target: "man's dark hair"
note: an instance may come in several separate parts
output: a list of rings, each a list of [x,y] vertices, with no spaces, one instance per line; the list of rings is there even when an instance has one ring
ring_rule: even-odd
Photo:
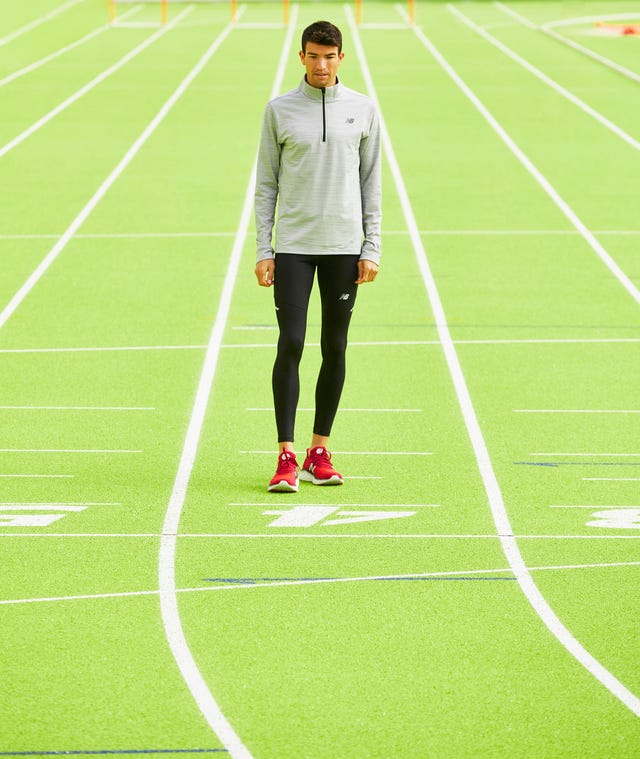
[[[329,22],[325,21],[317,21],[310,25],[303,31],[302,38],[302,51],[306,54],[306,46],[307,42],[312,42],[319,45],[334,47],[338,47],[338,53],[342,52],[342,36],[341,32],[336,26]]]

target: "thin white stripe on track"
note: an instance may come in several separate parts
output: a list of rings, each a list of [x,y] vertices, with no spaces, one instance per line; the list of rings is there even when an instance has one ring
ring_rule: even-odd
[[[580,235],[579,231],[574,228],[565,230],[485,229],[441,229],[419,229],[420,234],[424,236],[571,236]],[[145,239],[202,238],[235,237],[235,233],[226,231],[203,231],[201,232],[140,232],[106,233],[80,233],[76,235],[76,239]],[[60,234],[45,234],[25,233],[23,234],[0,234],[0,240],[36,240],[57,239]],[[619,236],[633,236],[640,235],[640,230],[608,230],[593,230],[593,234]],[[383,229],[382,236],[408,236],[409,232],[405,230]]]
[[[90,346],[70,348],[24,348],[0,349],[0,354],[32,354],[69,353],[132,352],[186,350],[206,350],[207,345],[196,345],[142,346],[116,346],[94,347]],[[454,345],[493,345],[548,344],[556,345],[573,344],[634,344],[640,342],[640,338],[537,338],[532,339],[454,340]],[[364,342],[354,341],[349,343],[350,347],[369,347],[440,346],[440,340],[418,340],[416,341],[374,341]],[[273,343],[242,343],[238,344],[223,344],[221,349],[243,349],[266,348],[273,349],[277,345]],[[308,346],[318,346],[320,343],[307,343]]]
[[[500,488],[472,402],[462,369],[449,329],[439,293],[428,262],[411,204],[382,114],[380,116],[384,147],[411,236],[417,259],[434,315],[445,356],[479,468],[503,551],[525,595],[540,618],[558,640],[587,670],[636,715],[640,717],[640,699],[629,690],[583,647],[562,623],[537,587],[522,557],[509,520]],[[346,12],[369,93],[379,107],[379,103],[357,27],[351,9],[347,5]],[[460,88],[475,102],[479,101],[442,55],[417,27],[413,27],[414,31],[433,56]]]
[[[640,482],[640,478],[626,478],[618,477],[620,478],[612,477],[583,477],[582,480],[585,481],[593,481],[616,482]]]
[[[584,540],[588,541],[599,540],[640,540],[640,534],[601,534],[597,535],[545,534],[535,535],[531,534],[501,535],[496,533],[486,534],[395,533],[391,534],[371,533],[366,534],[300,533],[281,533],[182,533],[174,537],[182,539],[215,539],[236,540],[259,539],[313,539],[378,540],[382,539],[391,540],[499,540],[505,537],[521,540]],[[69,539],[132,538],[156,539],[166,537],[166,534],[154,533],[99,533],[13,532],[0,532],[0,538],[48,538]]]
[[[46,56],[0,79],[0,87],[4,86],[17,79],[39,68],[66,53],[76,48],[109,30],[108,24],[98,28],[74,42],[69,44]],[[130,16],[142,10],[142,6],[127,11],[123,16]]]
[[[14,474],[0,474],[0,478],[41,478],[45,479],[52,478],[73,478],[77,475],[71,474],[21,474],[18,473]]]
[[[163,120],[191,82],[204,66],[231,30],[233,24],[229,24],[217,38],[196,66],[187,76],[162,107],[158,113],[138,138],[73,221],[57,242],[0,314],[0,330],[3,327],[65,247],[130,163],[141,148]],[[174,20],[174,24],[186,13],[187,9]]]
[[[398,580],[451,578],[490,574],[503,575],[513,575],[509,568],[490,568],[474,570],[457,570],[410,574],[369,576],[345,578],[326,578],[256,582],[252,584],[230,584],[188,588],[177,588],[175,593],[207,593],[219,591],[310,585],[363,582],[386,580]],[[129,591],[95,594],[43,597],[20,599],[1,599],[0,605],[18,605],[36,603],[66,602],[80,600],[95,600],[117,598],[130,598],[159,595],[160,590],[147,590],[143,591]],[[561,571],[582,569],[620,568],[640,566],[640,562],[609,562],[604,563],[561,565],[530,567],[530,571]]]
[[[414,408],[359,408],[341,407],[340,409],[341,413],[346,412],[369,413],[421,413],[424,409]],[[247,412],[274,412],[274,407],[250,407],[245,409]],[[300,408],[297,408],[297,412],[314,412],[316,409],[309,407],[304,407]]]
[[[636,409],[630,409],[626,410],[620,409],[513,409],[513,413],[544,414],[639,414],[640,410]]]
[[[0,452],[5,453],[66,453],[89,454],[141,454],[142,450],[118,449],[69,449],[37,448],[0,448]]]
[[[161,613],[169,645],[183,677],[206,720],[234,759],[250,759],[251,755],[217,704],[192,655],[180,621],[175,580],[175,558],[179,523],[206,413],[242,253],[252,215],[256,167],[256,158],[248,183],[241,215],[228,266],[214,324],[211,333],[176,477],[165,516],[159,556],[159,580]],[[293,5],[286,36],[272,89],[271,98],[279,94],[289,56],[298,15],[298,5]]]
[[[118,61],[82,87],[37,121],[28,128],[0,148],[0,159],[7,154],[65,110],[125,65],[173,28],[196,7],[189,6],[177,16],[168,24],[149,37],[124,56]]]
[[[39,406],[35,405],[31,406],[22,405],[1,405],[0,410],[49,410],[56,411],[60,410],[81,411],[156,411],[157,409],[153,407],[115,407],[93,406]]]
[[[47,14],[23,26],[4,37],[0,38],[0,47],[21,36],[57,16],[76,5],[77,5],[85,0],[70,0]]]
[[[418,26],[411,27],[417,37],[481,114],[504,143],[547,194],[554,203],[580,233],[591,248],[637,303],[640,303],[640,291],[577,215],[547,179],[517,145],[486,107],[444,58]],[[406,11],[401,7],[397,7],[400,14],[406,16]]]
[[[518,13],[501,2],[494,2],[494,5],[503,12],[529,28],[539,31],[591,58],[596,61],[632,80],[640,82],[640,75],[610,59],[597,53],[589,48],[579,44],[575,41],[561,35],[544,25],[539,26],[526,17]]]
[[[477,24],[453,5],[448,4],[447,9],[464,24],[529,72],[546,84],[559,94],[579,108],[633,148],[640,151],[640,143],[620,127],[595,109],[590,106],[535,66],[527,61],[510,48]]]

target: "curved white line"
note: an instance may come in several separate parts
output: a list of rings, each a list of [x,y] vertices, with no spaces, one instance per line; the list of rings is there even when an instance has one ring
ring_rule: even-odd
[[[179,522],[196,454],[219,356],[236,278],[253,208],[256,165],[255,160],[247,188],[239,225],[234,242],[215,320],[210,337],[181,457],[165,518],[159,556],[159,582],[161,614],[169,645],[183,677],[205,718],[233,759],[250,759],[251,755],[217,704],[192,655],[180,621],[175,580],[175,557]],[[271,97],[275,97],[279,92],[290,51],[299,8],[294,6],[291,14]],[[218,40],[222,39],[235,24],[231,24]],[[206,54],[207,59],[215,50],[217,44]]]
[[[599,16],[589,16],[577,17],[548,22],[541,25],[546,28],[565,26],[571,26],[600,21],[624,21],[640,19],[640,13],[635,12],[631,13],[623,13],[607,14]]]
[[[541,26],[537,26],[534,22],[500,2],[494,2],[494,5],[506,14],[510,16],[523,25],[534,30],[539,31],[576,50],[582,54],[593,59],[607,67],[620,73],[627,78],[640,82],[640,75],[608,58],[597,53],[589,48],[553,31],[545,25]]]
[[[519,550],[507,513],[500,489],[478,421],[458,356],[448,326],[445,313],[433,275],[431,271],[411,204],[384,120],[380,113],[381,127],[384,147],[411,236],[418,263],[433,311],[443,349],[486,492],[503,551],[524,593],[536,612],[548,628],[576,659],[612,693],[636,715],[640,717],[640,699],[628,689],[593,657],[573,636],[561,622],[535,584]],[[433,56],[465,94],[478,106],[479,101],[442,55],[418,28],[414,26],[414,31]],[[358,31],[350,7],[345,8],[356,46],[363,74],[371,97],[379,104]]]
[[[582,100],[514,51],[505,44],[479,26],[457,8],[448,3],[447,8],[453,14],[464,24],[525,69],[597,121],[636,150],[640,150],[640,142],[594,108],[590,106]]]

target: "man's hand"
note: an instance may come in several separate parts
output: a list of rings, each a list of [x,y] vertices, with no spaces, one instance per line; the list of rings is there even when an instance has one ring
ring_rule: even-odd
[[[265,287],[269,287],[273,285],[275,268],[275,260],[272,258],[259,261],[256,265],[255,272],[259,285]]]
[[[372,261],[365,259],[360,259],[358,262],[358,277],[355,283],[359,285],[360,284],[374,281],[377,275],[379,268],[377,264]]]

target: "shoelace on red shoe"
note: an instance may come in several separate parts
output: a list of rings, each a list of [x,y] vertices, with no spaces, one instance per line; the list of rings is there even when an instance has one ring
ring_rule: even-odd
[[[284,451],[279,455],[277,471],[278,474],[282,474],[293,470],[294,472],[298,469],[298,465],[296,459],[295,454]]]
[[[322,447],[317,447],[309,450],[309,455],[313,462],[313,463],[317,465],[321,463],[330,463],[331,459],[331,454],[326,448]]]

